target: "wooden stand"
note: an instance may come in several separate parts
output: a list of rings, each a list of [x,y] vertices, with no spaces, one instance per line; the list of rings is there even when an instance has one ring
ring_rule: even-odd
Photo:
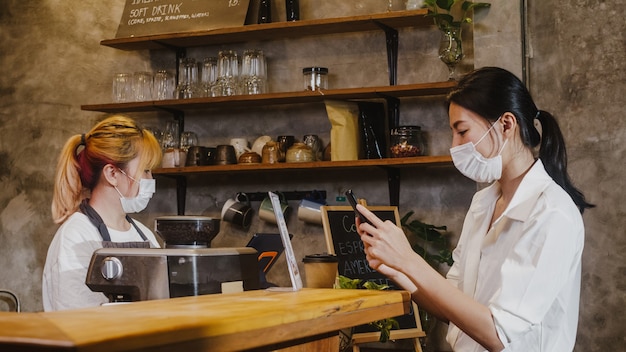
[[[322,217],[328,252],[341,257],[342,253],[336,253],[335,248],[337,243],[344,243],[343,248],[356,248],[356,246],[350,247],[356,241],[360,241],[355,229],[346,227],[347,219],[351,222],[354,221],[354,213],[351,207],[347,206],[322,206]],[[419,312],[417,304],[412,301],[413,314],[415,321],[415,327],[409,326],[400,326],[400,329],[390,331],[390,340],[412,339],[413,346],[415,352],[422,352],[421,345],[418,339],[426,336],[421,324]],[[360,344],[378,342],[380,338],[380,332],[364,332],[353,334],[351,340],[354,352],[360,352]],[[387,206],[374,206],[367,208],[385,220],[392,220],[400,227],[400,222],[397,207]],[[349,257],[339,258],[344,260],[356,262],[366,262],[365,253],[361,251],[350,251]],[[377,278],[373,275],[380,275],[379,273],[373,274],[369,273],[355,278],[365,280]],[[358,202],[367,207],[366,201],[360,198]],[[339,267],[339,274],[346,276]]]
[[[418,305],[412,302],[414,313],[416,317],[416,323],[417,327],[413,329],[392,330],[390,333],[390,340],[412,339],[413,347],[415,352],[422,352],[422,350],[419,338],[426,337],[426,333],[423,331],[419,317]],[[352,340],[353,352],[360,352],[360,344],[375,342],[378,342],[380,338],[380,332],[369,332],[367,333],[357,333],[352,336]]]

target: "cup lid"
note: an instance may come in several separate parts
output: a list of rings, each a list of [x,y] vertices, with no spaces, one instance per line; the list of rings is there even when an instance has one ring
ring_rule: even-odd
[[[327,263],[338,262],[338,259],[336,255],[329,254],[325,253],[321,254],[315,254],[307,255],[303,258],[303,262],[306,263]]]
[[[324,67],[305,67],[307,68],[303,68],[303,73],[323,73],[327,74],[328,72],[328,68]]]

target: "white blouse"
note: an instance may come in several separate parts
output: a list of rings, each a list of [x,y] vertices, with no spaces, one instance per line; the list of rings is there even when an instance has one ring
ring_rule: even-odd
[[[465,220],[459,242],[453,254],[454,263],[446,278],[462,291],[490,309],[498,335],[505,347],[505,351],[515,352],[554,351],[572,351],[574,347],[578,320],[581,273],[581,258],[584,242],[584,228],[581,214],[569,195],[547,175],[541,160],[537,160],[522,181],[509,205],[487,232],[497,199],[500,194],[500,186],[498,182],[476,193]],[[451,322],[448,331],[447,340],[455,351],[486,351]]]

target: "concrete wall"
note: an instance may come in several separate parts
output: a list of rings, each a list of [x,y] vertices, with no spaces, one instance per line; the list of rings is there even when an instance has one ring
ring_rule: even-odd
[[[103,114],[81,111],[80,105],[110,101],[111,76],[116,72],[175,68],[171,52],[123,52],[98,45],[100,40],[114,37],[124,4],[124,0],[65,2],[48,0],[32,1],[5,0],[0,3],[0,237],[0,285],[18,293],[25,311],[41,310],[41,274],[47,248],[56,228],[50,219],[50,206],[56,157],[69,135],[86,132]],[[529,4],[529,83],[539,107],[556,113],[569,146],[570,170],[573,180],[598,207],[585,213],[587,236],[584,264],[582,307],[577,351],[615,351],[623,344],[624,308],[624,190],[623,163],[626,129],[620,113],[624,111],[624,4],[617,0],[600,2],[567,0],[557,3],[533,1]],[[272,91],[299,90],[300,68],[319,64],[331,68],[330,86],[336,87],[374,86],[387,84],[384,34],[377,32],[230,45],[190,50],[189,57],[215,56],[220,49],[262,48],[269,58]],[[347,188],[353,188],[372,204],[387,204],[386,174],[380,169],[366,172],[325,171],[281,174],[190,177],[186,214],[217,215],[226,199],[238,192],[315,189],[327,190],[330,204],[340,204],[334,198]],[[198,112],[187,115],[186,129],[198,132],[202,144],[215,145],[243,135],[251,141],[261,135],[292,134],[299,138],[308,133],[317,133],[327,143],[330,127],[322,104]],[[448,226],[454,243],[475,186],[452,169],[402,169],[401,216],[412,209],[420,220]],[[470,66],[498,65],[523,75],[519,2],[496,0],[488,14],[480,14],[466,62]],[[400,31],[399,83],[438,81],[446,78],[446,68],[436,57],[439,33],[435,30],[418,31]],[[450,138],[446,112],[438,99],[408,99],[402,101],[401,124],[419,124],[426,132],[431,154],[446,154]],[[384,12],[386,1],[336,1],[302,2],[302,19]],[[322,227],[303,224],[292,214],[287,218],[297,257],[326,250]],[[170,179],[159,177],[156,196],[139,219],[150,226],[155,216],[175,213],[175,185]],[[247,233],[225,224],[213,246],[243,246],[254,232],[276,232],[277,228],[256,219]],[[269,280],[284,286],[290,283],[283,260],[273,268]],[[161,127],[170,116],[158,114],[134,114],[145,125]],[[284,18],[281,1],[275,1],[275,21]],[[394,9],[402,8],[402,1],[395,1]]]

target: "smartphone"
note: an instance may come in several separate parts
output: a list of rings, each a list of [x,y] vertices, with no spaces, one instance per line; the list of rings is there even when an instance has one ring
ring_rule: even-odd
[[[355,214],[355,216],[359,217],[361,223],[367,223],[371,225],[373,224],[362,214],[358,211],[356,207],[357,203],[357,199],[352,190],[350,189],[345,192],[345,194],[349,202],[354,210]]]

